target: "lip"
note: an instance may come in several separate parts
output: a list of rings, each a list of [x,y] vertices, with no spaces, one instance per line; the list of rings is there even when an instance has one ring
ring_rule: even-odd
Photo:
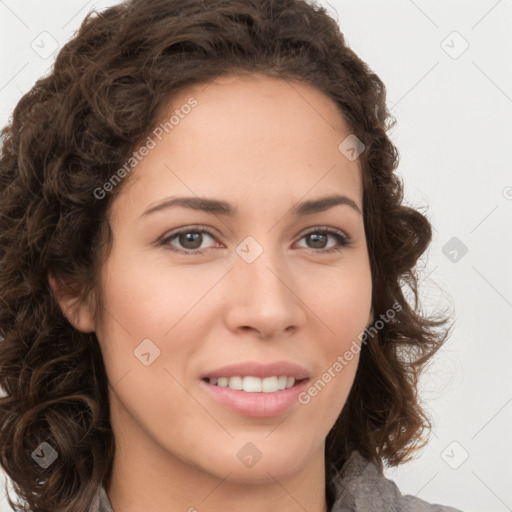
[[[200,380],[200,385],[211,399],[228,409],[234,412],[245,416],[262,418],[269,417],[273,417],[282,414],[295,404],[299,403],[298,400],[298,395],[304,391],[310,379],[306,378],[296,383],[291,388],[285,389],[270,393],[258,392],[251,393],[238,390],[234,390],[228,387],[221,387],[211,384],[205,380]]]
[[[252,376],[262,378],[274,376],[281,376],[285,375],[293,378],[297,381],[309,378],[309,372],[302,366],[284,361],[278,361],[271,363],[265,364],[254,362],[247,362],[229,365],[213,370],[201,376],[201,379],[227,377],[239,376],[243,377],[248,376]]]

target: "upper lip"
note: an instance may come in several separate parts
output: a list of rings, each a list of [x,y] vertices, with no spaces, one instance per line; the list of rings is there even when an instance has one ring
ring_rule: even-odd
[[[296,381],[304,379],[309,377],[309,373],[305,368],[295,364],[283,361],[264,364],[255,362],[247,362],[228,365],[211,371],[201,376],[202,380],[207,378],[211,379],[223,377],[244,376],[252,376],[262,378],[274,376],[283,376],[294,377]]]

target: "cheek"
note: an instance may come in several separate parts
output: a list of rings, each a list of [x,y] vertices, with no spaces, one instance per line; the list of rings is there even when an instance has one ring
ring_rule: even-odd
[[[152,265],[135,258],[121,258],[113,252],[112,257],[105,266],[102,278],[105,307],[97,333],[117,407],[113,405],[112,409],[122,415],[125,408],[149,433],[157,425],[167,426],[172,424],[177,415],[190,426],[194,419],[207,421],[204,411],[191,397],[188,391],[182,386],[186,383],[187,363],[201,346],[201,340],[206,338],[202,333],[193,331],[209,324],[202,320],[208,312],[198,302],[212,286],[217,276],[205,276],[200,280],[192,267]]]
[[[370,319],[372,292],[372,283],[369,265],[364,264],[351,267],[350,271],[342,272],[334,279],[330,279],[324,288],[326,292],[318,299],[319,316],[331,330],[326,330],[325,343],[330,353],[344,351],[354,339],[358,339],[368,324]]]
[[[164,265],[161,258],[157,261],[144,257],[142,252],[142,256],[126,257],[122,258],[115,254],[104,267],[103,276],[105,303],[110,314],[104,315],[104,328],[110,327],[115,330],[123,329],[134,340],[148,338],[160,339],[165,343],[179,327],[183,323],[191,324],[201,311],[196,305],[218,279],[216,272],[204,273],[199,276],[193,265]]]
[[[331,283],[323,303],[323,313],[322,317],[334,333],[324,336],[324,358],[327,362],[325,367],[321,371],[325,382],[332,382],[334,387],[348,391],[351,385],[357,369],[362,335],[369,322],[371,309],[372,287],[371,272],[368,264],[362,264],[352,267],[351,272],[341,273],[337,285]]]
[[[177,383],[185,381],[186,363],[201,346],[201,340],[208,339],[199,330],[208,323],[205,318],[209,311],[199,301],[212,287],[217,276],[206,276],[202,279],[194,278],[192,267],[160,268],[133,260],[112,259],[105,266],[102,278],[105,310],[101,312],[101,318],[96,331],[111,384],[122,381],[129,393],[135,393],[128,401],[145,405],[149,397],[157,402],[163,398],[162,390],[174,394],[174,403],[179,404],[182,390]],[[168,404],[161,410],[169,410]]]
[[[299,400],[314,420],[315,425],[320,424],[326,427],[325,436],[337,418],[345,403],[353,384],[359,361],[362,335],[370,320],[372,288],[371,272],[367,260],[362,256],[357,264],[351,265],[350,271],[340,271],[335,277],[331,277],[327,283],[318,278],[316,282],[323,282],[324,293],[309,296],[314,302],[311,307],[320,320],[313,328],[316,333],[315,356],[320,363],[315,369],[315,376]]]

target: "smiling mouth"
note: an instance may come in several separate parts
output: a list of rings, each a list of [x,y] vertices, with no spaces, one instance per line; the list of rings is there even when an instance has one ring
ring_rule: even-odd
[[[227,388],[238,391],[242,391],[248,393],[273,393],[289,389],[309,379],[306,378],[302,379],[296,379],[290,376],[283,375],[281,376],[273,376],[262,378],[251,376],[239,376],[212,378],[204,378],[202,380],[213,386]]]

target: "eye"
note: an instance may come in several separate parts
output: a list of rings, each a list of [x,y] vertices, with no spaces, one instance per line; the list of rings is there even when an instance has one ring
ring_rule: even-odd
[[[329,253],[342,250],[344,248],[350,245],[350,241],[348,237],[340,231],[326,227],[321,227],[314,230],[310,231],[302,236],[300,240],[309,238],[309,240],[313,243],[313,247],[308,248],[317,249],[322,253]],[[324,248],[329,237],[334,238],[339,244],[327,249]]]
[[[202,254],[206,250],[197,250],[202,244],[204,237],[203,233],[214,240],[214,235],[208,230],[193,226],[190,227],[183,228],[174,232],[169,236],[163,239],[159,244],[163,246],[171,246],[170,250],[185,254]],[[175,238],[184,249],[174,247],[171,243]]]
[[[199,226],[190,226],[174,231],[168,236],[162,239],[158,244],[160,246],[166,246],[169,250],[187,255],[198,255],[202,254],[208,250],[208,248],[199,249],[204,241],[204,235],[215,240],[215,235],[210,231]],[[320,227],[303,234],[300,240],[305,239],[310,241],[313,245],[312,247],[305,247],[317,253],[329,253],[341,250],[351,244],[350,239],[340,231],[326,227]],[[338,242],[334,246],[326,249],[325,246],[330,236]],[[176,247],[172,242],[175,240],[182,248]]]

